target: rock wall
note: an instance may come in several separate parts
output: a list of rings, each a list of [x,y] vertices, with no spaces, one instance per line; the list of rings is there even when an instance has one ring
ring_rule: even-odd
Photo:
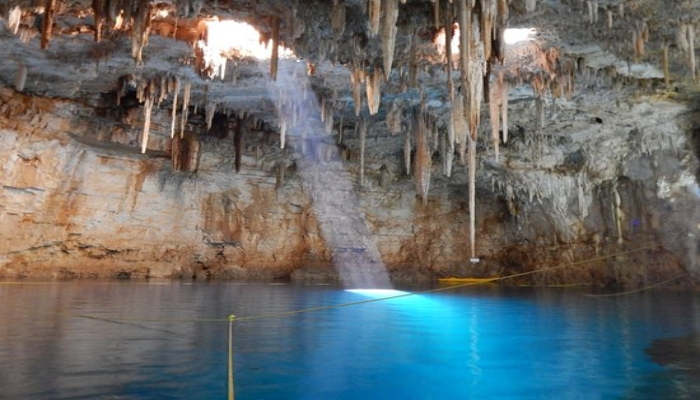
[[[158,138],[158,123],[153,124],[148,153],[140,154],[137,148],[138,131],[111,127],[108,135],[100,128],[108,119],[101,120],[99,110],[69,102],[22,95],[4,88],[0,93],[0,158],[4,160],[0,186],[0,276],[55,277],[110,276],[175,277],[288,278],[293,271],[302,267],[322,270],[325,279],[332,275],[332,255],[320,230],[309,192],[293,167],[287,167],[287,177],[280,181],[277,161],[267,163],[255,158],[257,144],[251,144],[244,158],[242,171],[236,173],[232,167],[232,143],[205,142],[200,170],[196,172],[173,172],[167,152],[167,139]],[[395,269],[420,266],[420,270],[443,270],[457,264],[464,256],[460,246],[466,225],[460,223],[465,213],[448,198],[436,198],[434,209],[442,209],[440,215],[418,210],[412,191],[393,190],[378,192],[365,191],[361,197],[363,209],[367,209],[370,228],[377,233],[380,250],[387,263]],[[335,224],[343,224],[341,214]]]
[[[482,156],[478,185],[477,246],[481,262],[469,263],[466,173],[458,168],[452,179],[435,178],[427,205],[418,200],[410,178],[386,173],[387,168],[373,166],[370,150],[364,188],[357,185],[357,165],[350,161],[317,164],[315,172],[308,172],[310,163],[268,144],[270,134],[251,134],[242,153],[242,169],[234,171],[234,141],[203,137],[201,161],[196,172],[173,172],[169,157],[168,116],[155,113],[148,153],[138,152],[139,129],[107,124],[114,119],[103,110],[74,102],[21,95],[7,88],[0,90],[0,157],[3,161],[0,179],[0,277],[219,277],[241,279],[337,279],[337,266],[345,251],[358,250],[383,263],[394,280],[424,280],[446,275],[489,276],[526,273],[510,282],[544,284],[588,284],[642,286],[698,271],[700,212],[697,180],[698,116],[678,103],[650,100],[631,107],[626,113],[605,115],[603,124],[590,124],[590,117],[556,123],[540,133],[559,132],[549,137],[512,138],[499,165]]]

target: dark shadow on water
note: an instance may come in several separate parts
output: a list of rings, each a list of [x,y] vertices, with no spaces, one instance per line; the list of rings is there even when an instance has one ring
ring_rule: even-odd
[[[665,370],[653,374],[647,377],[643,383],[633,388],[626,398],[643,399],[695,399],[700,398],[700,331],[686,336],[658,339],[653,340],[649,347],[645,350],[653,362],[663,366]]]

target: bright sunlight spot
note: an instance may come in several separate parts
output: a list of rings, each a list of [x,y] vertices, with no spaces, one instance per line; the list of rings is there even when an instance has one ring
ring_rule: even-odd
[[[212,20],[206,22],[207,26],[207,46],[215,52],[225,56],[253,57],[260,60],[271,59],[271,40],[267,43],[261,41],[260,34],[254,27],[244,22],[240,22],[231,20],[224,20],[222,21]],[[289,58],[293,56],[292,50],[280,46],[279,51],[280,58]]]
[[[534,40],[534,35],[536,34],[536,30],[533,28],[512,28],[504,30],[504,40],[507,45],[510,45],[525,41],[530,41]]]
[[[507,45],[511,45],[526,41],[533,41],[536,31],[534,28],[512,28],[504,30],[504,41]],[[460,35],[459,27],[456,23],[454,27],[455,28],[451,42],[451,51],[454,56],[460,53],[459,35]],[[445,32],[443,28],[433,39],[434,44],[438,47],[440,53],[445,54]]]

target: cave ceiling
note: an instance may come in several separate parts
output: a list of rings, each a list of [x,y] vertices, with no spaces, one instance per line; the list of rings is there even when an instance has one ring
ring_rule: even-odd
[[[282,74],[304,72],[316,96],[324,99],[341,115],[353,120],[352,70],[359,65],[372,75],[372,69],[386,66],[382,52],[384,30],[373,34],[370,14],[373,0],[258,1],[219,0],[215,1],[147,1],[147,26],[140,56],[134,56],[134,42],[142,28],[126,20],[139,18],[138,1],[3,1],[0,37],[2,41],[0,75],[7,86],[15,84],[19,69],[27,69],[21,91],[41,96],[75,99],[95,104],[105,101],[105,94],[120,90],[120,79],[126,76],[147,79],[165,73],[192,84],[190,104],[216,103],[219,109],[254,114],[274,126],[280,126],[274,111],[275,91],[270,84],[270,60],[231,50],[217,61],[225,60],[225,65],[203,66],[198,42],[207,41],[205,23],[214,20],[234,20],[252,25],[259,33],[259,43],[273,39],[277,27],[280,45],[288,49],[280,54],[279,68]],[[692,1],[615,0],[585,1],[510,1],[504,28],[534,28],[529,43],[537,43],[538,49],[518,50],[519,45],[507,45],[505,63],[516,86],[532,87],[525,70],[539,68],[535,52],[555,48],[558,63],[573,62],[576,72],[603,73],[638,86],[638,80],[663,81],[663,48],[669,48],[671,74],[680,82],[690,76],[687,44],[679,43],[679,26],[697,24],[700,5]],[[394,102],[403,106],[419,103],[422,91],[436,112],[448,102],[444,48],[439,30],[445,23],[441,15],[436,22],[434,2],[426,0],[397,1],[396,35],[391,66],[381,86],[379,115],[384,117]],[[47,7],[54,7],[50,37],[46,37],[45,16]],[[94,7],[102,7],[103,15],[98,15],[100,33],[96,35]],[[229,28],[218,36],[239,36],[238,28]],[[460,91],[459,68],[455,62],[454,82]],[[134,8],[130,17],[117,9],[126,6]],[[587,85],[576,85],[575,92],[582,95]],[[13,23],[12,10],[20,10],[19,20]],[[368,112],[367,100],[363,94],[363,114]],[[168,107],[171,99],[166,98],[160,107]],[[263,50],[271,53],[272,43]],[[641,45],[635,41],[643,36]]]

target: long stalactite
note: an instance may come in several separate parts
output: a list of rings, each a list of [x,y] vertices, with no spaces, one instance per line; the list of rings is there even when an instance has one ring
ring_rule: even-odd
[[[50,43],[53,31],[54,19],[55,14],[57,11],[57,0],[45,0],[44,15],[42,23],[42,30],[41,41],[40,45],[41,49],[47,49]]]
[[[428,195],[430,186],[432,163],[430,152],[430,147],[428,141],[428,130],[426,122],[426,117],[423,111],[423,106],[420,110],[414,111],[414,120],[413,124],[415,133],[416,143],[416,148],[414,172],[414,179],[417,191],[424,206],[428,204]]]
[[[399,9],[398,0],[383,0],[383,9],[382,36],[383,67],[386,80],[388,81],[391,73],[394,56],[396,37],[398,29],[396,25],[399,13]]]
[[[277,74],[279,62],[279,56],[280,34],[280,19],[273,16],[271,29],[272,33],[272,37],[270,67],[270,76],[273,81],[277,79]]]

